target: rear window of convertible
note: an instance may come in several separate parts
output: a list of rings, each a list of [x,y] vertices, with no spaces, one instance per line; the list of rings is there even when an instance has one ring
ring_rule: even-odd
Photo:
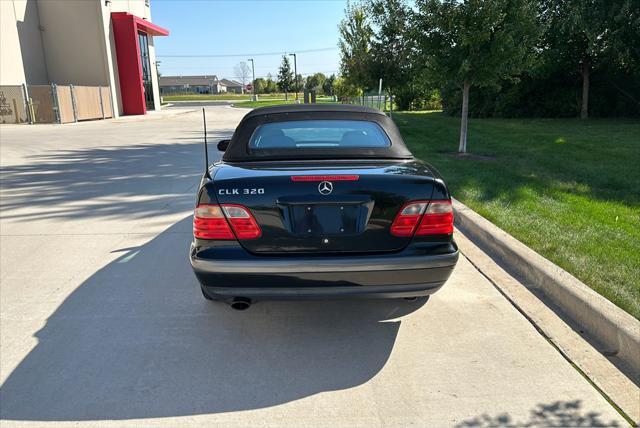
[[[253,133],[249,142],[249,150],[254,151],[281,149],[287,150],[306,149],[318,149],[329,148],[333,149],[348,148],[388,148],[391,144],[389,138],[379,125],[373,122],[357,120],[301,120],[299,121],[288,121],[268,123],[258,126]]]

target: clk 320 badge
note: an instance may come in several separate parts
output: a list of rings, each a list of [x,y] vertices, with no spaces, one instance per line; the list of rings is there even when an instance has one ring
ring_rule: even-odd
[[[219,195],[261,195],[265,193],[264,188],[245,188],[243,189],[219,189],[218,192]]]

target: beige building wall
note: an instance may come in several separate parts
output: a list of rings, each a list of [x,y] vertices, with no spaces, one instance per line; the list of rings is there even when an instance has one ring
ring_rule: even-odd
[[[43,39],[46,64],[50,81],[57,84],[92,85],[106,85],[110,84],[106,70],[106,60],[102,46],[104,37],[100,23],[100,1],[70,0],[47,0],[38,2],[40,17],[40,23],[43,29]]]
[[[122,100],[120,96],[120,91],[115,42],[113,34],[113,28],[111,24],[111,16],[110,18],[111,9],[109,3],[100,2],[100,11],[103,40],[102,47],[104,51],[104,57],[106,58],[105,69],[111,83],[110,87],[111,99],[113,107],[113,117],[119,117],[122,110]]]
[[[49,83],[43,52],[42,37],[40,33],[39,24],[38,2],[34,0],[0,0],[0,85],[41,84]]]
[[[127,12],[147,20],[151,23],[150,2],[145,0],[112,0],[109,6],[111,12]]]

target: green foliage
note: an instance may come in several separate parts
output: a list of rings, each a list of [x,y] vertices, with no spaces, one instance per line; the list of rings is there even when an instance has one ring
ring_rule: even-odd
[[[415,35],[418,40],[421,62],[425,64],[425,71],[430,80],[442,86],[463,86],[463,95],[459,152],[467,152],[467,134],[468,102],[471,87],[479,88],[494,87],[499,88],[503,81],[513,80],[530,64],[533,57],[531,52],[538,35],[538,30],[534,0],[469,0],[462,2],[455,0],[417,0],[417,11],[415,15]]]
[[[354,3],[348,2],[345,11],[345,18],[340,22],[339,27],[340,36],[339,45],[341,57],[341,74],[343,78],[347,80],[349,84],[357,86],[362,89],[373,87],[374,81],[371,76],[370,63],[371,58],[369,53],[371,46],[371,40],[374,34],[371,26],[371,22],[365,3]]]
[[[306,78],[300,74],[298,74],[296,79],[295,77],[294,80],[293,91],[299,92],[303,91],[304,88],[306,84]]]
[[[542,0],[540,9],[541,21],[546,24],[542,42],[546,48],[544,52],[548,61],[552,59],[558,62],[565,62],[577,68],[578,64],[587,61],[592,64],[602,61],[610,61],[621,65],[638,66],[638,44],[630,44],[630,42],[640,43],[640,19],[638,2],[633,0]]]
[[[333,86],[334,94],[341,100],[348,100],[346,99],[357,97],[362,95],[362,90],[355,85],[351,83],[345,78],[340,77],[336,78]]]
[[[411,33],[407,30],[411,12],[404,0],[371,0],[369,7],[372,22],[376,28],[371,42],[369,71],[371,80],[377,83],[381,77],[383,88],[392,93],[399,91],[409,94],[405,87],[413,83],[414,69],[414,61],[412,57],[416,47]]]
[[[286,93],[291,91],[295,89],[295,85],[294,76],[288,56],[283,55],[281,64],[279,70],[277,80],[277,85],[280,90]]]
[[[263,78],[256,78],[254,82],[254,90],[256,94],[261,94],[266,93],[266,80]]]
[[[502,116],[507,117],[575,117],[581,113],[583,69],[584,62],[588,62],[589,84],[588,110],[589,116],[621,116],[640,117],[640,2],[627,0],[613,2],[603,1],[573,1],[547,0],[541,3],[538,13],[542,32],[536,51],[536,61],[526,70],[517,81],[502,81],[499,88],[482,88],[472,92],[470,102],[470,115],[478,117]],[[461,96],[458,87],[450,84],[442,87],[443,105],[445,111],[451,114],[459,114]]]
[[[471,84],[469,116],[516,116],[567,117],[580,115],[583,105],[583,80],[589,93],[587,111],[594,116],[640,116],[640,0],[418,0],[410,7],[402,0],[360,0],[348,4],[340,26],[341,76],[361,90],[377,91],[378,79],[382,77],[384,88],[395,96],[397,106],[402,109],[418,109],[439,104],[428,101],[438,88],[442,99],[442,106],[448,113],[459,114],[461,109],[461,88],[465,80]]]
[[[417,48],[415,36],[410,24],[413,20],[413,12],[405,0],[369,0],[348,4],[345,18],[340,25],[341,69],[342,75],[350,85],[355,86],[362,91],[368,90],[377,92],[380,78],[386,92],[394,95],[397,107],[408,110],[423,107],[435,89],[434,85],[423,79],[420,73],[423,66],[416,54]],[[351,88],[347,92],[354,96],[355,91]]]
[[[415,33],[420,49],[420,55],[430,79],[443,86],[453,84],[460,86],[465,82],[477,87],[499,87],[504,80],[515,78],[526,67],[531,64],[533,47],[538,37],[538,28],[533,0],[470,0],[463,2],[455,0],[416,0],[417,10],[415,17]]]
[[[265,93],[276,93],[278,89],[276,81],[273,78],[271,74],[268,74],[266,80]]]
[[[493,88],[481,88],[471,93],[469,111],[473,117],[577,117],[580,112],[581,88],[579,72],[565,73],[561,67],[543,76],[530,72],[525,74],[516,82],[504,82],[500,90]],[[640,80],[637,76],[596,68],[592,71],[589,111],[591,116],[600,117],[640,117]],[[442,89],[443,107],[444,111],[452,115],[460,115],[461,91],[455,85]]]
[[[268,75],[267,78],[256,78],[254,83],[255,87],[255,94],[269,94],[277,92],[277,87],[276,83],[270,75]]]
[[[322,92],[326,95],[334,95],[334,84],[336,80],[336,76],[337,75],[333,74],[332,75],[325,79],[324,83],[323,84]]]
[[[414,110],[438,110],[442,108],[439,90],[433,89],[422,80],[413,78],[403,85],[394,91],[394,102],[398,110],[403,110],[407,111]]]
[[[442,110],[442,101],[440,95],[440,91],[436,89],[430,89],[426,87],[406,86],[397,91],[394,100],[398,110],[412,111],[429,110]]]
[[[307,77],[305,85],[305,89],[309,91],[314,91],[318,94],[323,94],[325,81],[327,80],[326,76],[322,73],[316,73]]]

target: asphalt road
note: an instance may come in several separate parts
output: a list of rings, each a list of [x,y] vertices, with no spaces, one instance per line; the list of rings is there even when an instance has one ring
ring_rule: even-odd
[[[203,164],[200,113],[173,111],[144,118],[68,125],[0,126],[1,188],[2,215],[0,221],[0,414],[2,426],[55,424],[109,426],[138,425],[278,426],[512,426],[523,424],[590,426],[625,426],[625,422],[610,405],[463,256],[446,287],[422,307],[402,301],[261,302],[242,313],[203,300],[187,260],[194,193]],[[208,109],[210,141],[227,137],[246,110],[212,106]]]

